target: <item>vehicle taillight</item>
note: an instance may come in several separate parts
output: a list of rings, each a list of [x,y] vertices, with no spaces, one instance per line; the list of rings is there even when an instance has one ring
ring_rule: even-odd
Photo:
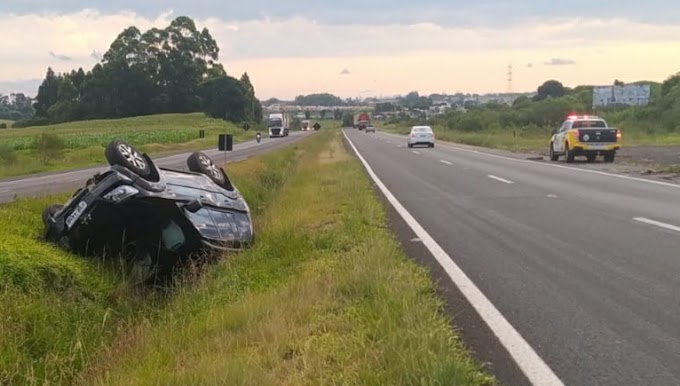
[[[616,133],[616,137],[617,141],[620,141],[622,137],[622,135],[621,131],[617,129]]]

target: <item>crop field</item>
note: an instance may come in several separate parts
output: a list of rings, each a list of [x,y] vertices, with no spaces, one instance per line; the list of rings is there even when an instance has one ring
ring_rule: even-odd
[[[56,171],[99,164],[103,163],[103,149],[113,139],[121,139],[127,141],[153,156],[157,156],[175,152],[203,149],[216,146],[218,135],[224,133],[233,134],[236,143],[254,136],[254,130],[246,131],[222,120],[210,118],[201,113],[168,114],[109,120],[80,121],[56,125],[24,128],[0,129],[0,178],[51,171]],[[39,140],[44,134],[50,134],[53,139],[46,158],[44,153],[46,146],[40,144]],[[199,130],[204,130],[205,138],[199,138]]]

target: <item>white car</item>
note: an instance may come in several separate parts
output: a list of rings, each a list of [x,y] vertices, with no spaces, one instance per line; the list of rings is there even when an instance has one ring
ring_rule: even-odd
[[[428,145],[428,147],[435,147],[435,134],[430,126],[413,126],[407,139],[407,144],[410,149],[416,145]]]
[[[370,124],[366,126],[365,131],[366,133],[370,132],[375,133],[375,127],[372,125]]]

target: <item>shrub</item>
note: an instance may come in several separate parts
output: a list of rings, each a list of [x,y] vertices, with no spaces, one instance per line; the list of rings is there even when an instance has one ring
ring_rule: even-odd
[[[43,133],[35,139],[34,146],[41,161],[46,164],[60,156],[65,147],[63,139],[56,135],[48,133]]]

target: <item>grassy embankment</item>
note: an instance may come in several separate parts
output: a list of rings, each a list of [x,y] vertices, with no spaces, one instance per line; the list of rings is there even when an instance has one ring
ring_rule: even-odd
[[[68,169],[105,163],[103,154],[104,148],[112,139],[119,138],[130,142],[140,149],[154,155],[160,155],[185,150],[192,150],[212,147],[216,146],[218,134],[225,133],[234,134],[236,143],[255,136],[253,130],[246,131],[222,120],[209,118],[200,112],[190,114],[166,114],[110,120],[101,120],[83,121],[47,126],[24,128],[13,128],[0,130],[0,178],[35,173]],[[51,133],[61,138],[64,143],[64,150],[57,156],[42,162],[35,140],[43,133]],[[205,129],[205,138],[199,140],[199,129]]]
[[[259,243],[249,251],[223,260],[184,283],[167,300],[137,299],[120,274],[34,241],[39,228],[39,209],[52,199],[19,201],[0,208],[3,235],[0,239],[0,308],[0,383],[37,384],[46,379],[55,383],[110,384],[415,384],[487,384],[492,382],[466,354],[448,324],[425,271],[406,259],[386,227],[385,215],[357,161],[350,157],[341,144],[339,133],[326,131],[307,139],[304,143],[229,166],[232,178],[246,196],[254,212]]]
[[[0,124],[4,123],[8,128],[12,128],[11,127],[13,123],[14,122],[10,120],[0,119]]]

